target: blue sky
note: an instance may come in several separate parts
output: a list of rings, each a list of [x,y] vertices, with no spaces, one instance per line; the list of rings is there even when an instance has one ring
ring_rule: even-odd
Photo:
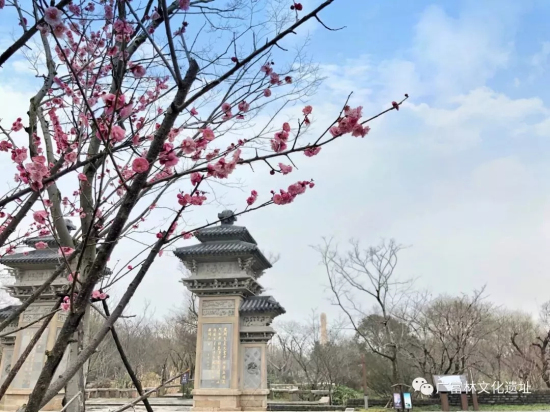
[[[247,226],[262,248],[282,256],[275,266],[260,280],[287,309],[286,320],[305,318],[311,309],[328,312],[330,320],[339,316],[338,310],[330,305],[325,276],[310,245],[319,244],[322,236],[334,236],[343,246],[349,238],[359,238],[366,246],[391,237],[411,247],[402,252],[397,276],[416,279],[415,287],[438,293],[466,293],[486,284],[489,298],[498,304],[535,313],[548,298],[550,261],[550,199],[549,192],[550,116],[548,79],[550,64],[550,28],[547,23],[550,7],[547,1],[382,1],[338,0],[320,15],[329,27],[348,26],[343,30],[332,33],[313,23],[306,25],[312,39],[308,50],[327,79],[309,103],[314,107],[314,130],[320,130],[325,120],[334,118],[348,93],[354,91],[351,105],[363,105],[365,115],[375,114],[408,92],[411,99],[399,110],[371,123],[372,131],[365,139],[345,138],[310,160],[300,160],[299,169],[286,179],[273,180],[267,173],[239,171],[236,177],[246,181],[246,190],[284,187],[297,180],[315,178],[316,187],[287,207],[273,207],[241,218],[238,223]],[[138,311],[148,299],[159,317],[168,313],[183,300],[177,259],[165,255],[154,267],[137,294],[132,310]],[[12,65],[2,69],[0,80],[2,119],[10,123],[27,107],[29,95],[14,87],[13,76],[19,76]],[[214,218],[221,206],[208,206],[193,219],[197,224]],[[242,201],[243,194],[226,193],[225,203],[230,207]],[[303,0],[305,13],[321,1]],[[131,254],[122,250],[119,257]]]

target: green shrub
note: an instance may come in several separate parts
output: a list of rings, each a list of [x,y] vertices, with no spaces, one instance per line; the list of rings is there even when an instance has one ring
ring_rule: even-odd
[[[336,405],[345,405],[349,399],[355,399],[364,397],[362,393],[346,386],[341,385],[335,387],[332,393],[332,403]]]

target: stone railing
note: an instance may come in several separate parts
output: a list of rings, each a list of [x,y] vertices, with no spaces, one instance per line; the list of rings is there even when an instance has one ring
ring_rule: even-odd
[[[101,398],[138,398],[138,391],[134,388],[90,388],[86,390],[86,399]],[[180,392],[181,386],[179,385],[168,385],[164,387],[166,388],[165,393],[172,394]],[[159,390],[152,392],[149,397],[159,397]],[[147,392],[155,388],[143,388],[144,392]]]

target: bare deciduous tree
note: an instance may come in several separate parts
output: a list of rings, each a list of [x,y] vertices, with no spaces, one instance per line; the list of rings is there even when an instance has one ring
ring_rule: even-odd
[[[400,324],[393,320],[393,311],[402,296],[403,288],[411,283],[397,280],[395,274],[398,258],[398,254],[402,247],[391,240],[363,250],[357,241],[350,241],[350,250],[345,253],[340,253],[332,241],[325,241],[324,245],[315,247],[321,256],[324,265],[335,302],[344,312],[360,340],[373,352],[389,361],[391,365],[393,383],[400,383],[399,358],[400,345],[406,333],[406,327],[396,331],[392,326]],[[363,302],[373,302],[379,314],[377,319],[370,318]]]

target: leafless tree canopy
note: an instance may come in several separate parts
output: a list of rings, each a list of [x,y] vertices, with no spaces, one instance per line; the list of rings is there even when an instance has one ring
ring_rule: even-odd
[[[528,314],[509,311],[490,303],[485,293],[485,288],[457,296],[433,296],[429,293],[414,290],[413,284],[406,276],[406,262],[400,263],[403,268],[398,277],[398,256],[403,248],[391,239],[373,247],[363,248],[358,241],[351,241],[346,251],[340,251],[334,241],[330,240],[315,248],[321,257],[334,303],[341,309],[355,335],[354,339],[361,350],[373,356],[368,373],[377,377],[369,380],[371,389],[378,393],[389,393],[390,384],[407,383],[417,375],[429,378],[434,374],[465,374],[474,382],[523,382],[535,387],[549,387],[548,347],[550,343],[550,326],[548,322],[548,303],[543,305],[538,322]],[[386,373],[389,365],[391,373]]]

